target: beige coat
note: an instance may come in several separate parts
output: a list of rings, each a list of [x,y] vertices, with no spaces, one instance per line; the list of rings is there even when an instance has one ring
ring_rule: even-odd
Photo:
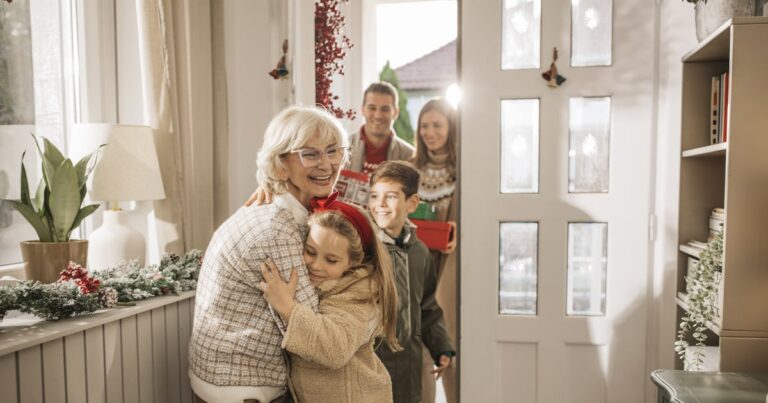
[[[292,312],[282,346],[290,353],[291,361],[290,377],[299,403],[359,403],[388,403],[392,402],[391,380],[386,369],[374,352],[374,330],[378,321],[378,308],[371,300],[372,292],[371,270],[368,266],[351,270],[339,280],[328,280],[318,287],[320,301],[319,314],[304,305],[297,305]]]

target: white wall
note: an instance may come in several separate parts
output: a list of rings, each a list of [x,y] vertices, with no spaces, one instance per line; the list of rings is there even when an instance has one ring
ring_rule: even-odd
[[[224,37],[228,100],[230,161],[229,208],[233,212],[244,202],[256,187],[256,167],[255,162],[256,154],[262,143],[263,133],[273,113],[273,99],[276,95],[275,88],[278,84],[267,74],[274,66],[279,57],[271,53],[274,48],[281,45],[282,40],[272,40],[271,34],[270,1],[226,0],[224,4]]]
[[[256,168],[255,162],[256,154],[262,143],[264,131],[271,118],[282,108],[291,103],[310,105],[314,103],[314,67],[311,61],[313,57],[313,34],[305,27],[312,26],[313,4],[302,0],[280,0],[259,1],[245,0],[227,0],[223,3],[225,60],[228,98],[229,147],[230,157],[229,209],[232,213],[245,201],[257,185],[255,176]],[[352,17],[361,14],[360,4],[346,4],[345,12],[349,13],[349,34],[356,46],[350,53],[345,64],[347,75],[335,79],[333,89],[342,99],[337,103],[345,109],[352,107],[358,109],[362,88],[362,80],[359,67],[361,50],[358,39],[362,32],[362,25],[359,19]],[[291,38],[289,54],[290,81],[275,81],[267,73],[274,68],[282,53],[281,48],[284,37]],[[350,130],[357,127],[358,123],[342,120],[345,127]],[[288,16],[294,16],[299,23],[291,23]],[[290,85],[294,86],[292,94]]]

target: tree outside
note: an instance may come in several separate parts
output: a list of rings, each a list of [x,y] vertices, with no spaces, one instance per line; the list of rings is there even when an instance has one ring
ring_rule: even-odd
[[[410,117],[407,108],[408,98],[406,93],[400,89],[399,82],[395,70],[390,67],[389,61],[387,61],[380,74],[379,81],[385,81],[393,85],[397,91],[399,99],[398,110],[399,108],[399,115],[394,124],[394,129],[398,137],[399,137],[410,144],[414,144],[414,132],[410,122]]]

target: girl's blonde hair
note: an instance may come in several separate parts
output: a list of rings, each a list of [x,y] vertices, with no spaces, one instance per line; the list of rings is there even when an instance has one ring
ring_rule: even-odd
[[[398,301],[393,266],[388,252],[382,241],[375,235],[372,239],[373,244],[369,254],[365,253],[359,233],[353,225],[342,213],[332,210],[328,210],[315,213],[309,218],[308,225],[318,225],[334,231],[349,241],[350,268],[369,266],[373,269],[371,276],[373,280],[370,301],[376,304],[380,309],[380,315],[381,321],[377,333],[381,333],[392,351],[401,351],[402,349],[397,340],[396,330]],[[374,229],[372,221],[367,214],[358,208],[360,212],[367,220],[369,225]]]
[[[448,153],[447,165],[453,167],[457,164],[456,138],[457,124],[457,114],[455,109],[446,100],[439,98],[434,98],[425,103],[419,114],[415,135],[416,139],[415,155],[413,159],[414,165],[419,169],[425,166],[430,160],[428,153],[428,149],[420,133],[422,119],[424,114],[431,111],[437,112],[446,118],[448,125],[448,132],[446,145]]]
[[[281,194],[287,191],[286,181],[280,180],[278,175],[279,169],[286,169],[286,164],[282,161],[281,156],[304,146],[316,135],[321,142],[334,142],[341,147],[348,147],[348,138],[341,123],[333,116],[325,110],[315,107],[291,106],[278,113],[270,122],[265,132],[263,144],[257,155],[257,179],[259,184],[266,187],[268,191],[274,194]]]

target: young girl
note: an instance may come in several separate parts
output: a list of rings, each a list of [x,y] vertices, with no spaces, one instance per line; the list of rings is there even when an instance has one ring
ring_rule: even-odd
[[[297,277],[295,268],[288,283],[282,281],[275,265],[270,261],[263,265],[264,280],[260,285],[266,299],[287,323],[282,345],[291,355],[290,379],[299,403],[324,402],[392,402],[391,382],[388,372],[374,352],[374,338],[381,333],[392,350],[400,350],[395,337],[397,299],[391,262],[384,246],[374,233],[369,219],[359,209],[335,200],[334,195],[314,205],[314,213],[309,220],[309,231],[305,244],[304,257],[312,284],[316,287],[320,301],[318,313],[294,301]]]

